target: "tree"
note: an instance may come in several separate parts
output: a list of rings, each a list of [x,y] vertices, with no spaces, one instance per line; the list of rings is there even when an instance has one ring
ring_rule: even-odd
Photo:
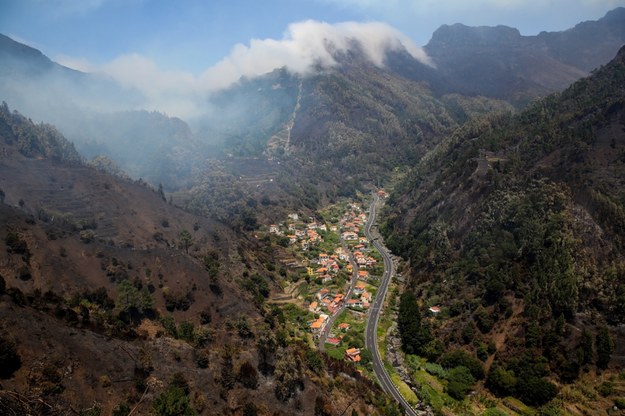
[[[596,364],[598,368],[605,369],[607,368],[610,361],[611,355],[614,350],[614,343],[610,335],[607,326],[602,326],[604,327],[599,328],[596,338],[597,360]]]
[[[486,379],[486,387],[496,395],[501,397],[513,394],[516,388],[517,380],[513,371],[507,370],[495,363],[491,368]]]
[[[585,328],[582,333],[582,337],[577,351],[579,364],[583,366],[584,365],[591,363],[594,355],[594,346],[592,334]]]
[[[449,395],[457,400],[462,400],[471,389],[476,380],[472,375],[469,369],[463,366],[458,366],[449,371],[447,375],[448,383],[447,388],[447,392]]]
[[[410,292],[404,292],[400,299],[398,319],[398,327],[402,341],[402,349],[408,354],[419,354],[431,340],[431,335],[428,328],[422,326],[421,321],[421,316],[416,297]]]
[[[160,416],[196,416],[197,414],[194,409],[190,405],[190,401],[183,388],[172,384],[154,401],[154,411]]]
[[[185,229],[183,229],[179,234],[179,247],[185,250],[185,253],[189,254],[188,253],[189,247],[194,244],[195,241],[193,237],[190,233],[190,232]]]

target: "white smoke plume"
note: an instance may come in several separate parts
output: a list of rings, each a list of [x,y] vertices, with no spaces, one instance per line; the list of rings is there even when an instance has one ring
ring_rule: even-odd
[[[65,56],[56,58],[60,63],[81,70],[87,69],[114,79],[126,88],[141,91],[146,101],[141,107],[186,118],[200,115],[206,95],[234,84],[242,77],[253,78],[284,67],[290,72],[301,75],[310,75],[316,67],[331,68],[337,64],[333,57],[333,52],[344,52],[350,49],[356,42],[367,58],[376,66],[383,66],[387,51],[404,49],[420,62],[431,64],[424,51],[403,34],[387,24],[375,22],[367,23],[348,22],[332,24],[309,20],[289,25],[281,39],[252,39],[248,45],[238,44],[234,46],[229,55],[199,75],[181,71],[163,71],[156,63],[145,57],[137,54],[123,55],[104,65],[94,66],[82,60]]]

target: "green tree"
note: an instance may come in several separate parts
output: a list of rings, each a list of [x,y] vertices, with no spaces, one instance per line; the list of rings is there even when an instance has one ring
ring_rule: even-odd
[[[459,366],[450,370],[447,375],[448,383],[446,390],[449,395],[457,400],[461,400],[468,394],[475,382],[475,379],[472,375],[469,369],[463,366]]]
[[[409,291],[403,293],[400,299],[398,318],[398,327],[402,342],[402,349],[408,354],[420,354],[425,347],[430,341],[432,337],[428,328],[422,326],[420,312],[416,297]]]
[[[189,231],[185,229],[183,229],[179,234],[179,247],[185,250],[185,253],[189,254],[188,253],[189,248],[193,245],[195,241],[193,237]]]
[[[190,401],[184,389],[178,386],[171,385],[154,401],[154,411],[160,416],[196,416],[197,414],[190,404]]]
[[[604,327],[599,328],[596,338],[597,360],[596,364],[599,368],[603,369],[607,368],[614,350],[614,343],[610,335],[607,326],[602,326]]]
[[[583,366],[592,362],[594,354],[594,346],[592,334],[585,328],[582,333],[582,337],[577,351],[579,364]]]
[[[514,372],[507,370],[495,363],[491,368],[486,379],[486,387],[496,395],[501,397],[514,394],[517,382]]]

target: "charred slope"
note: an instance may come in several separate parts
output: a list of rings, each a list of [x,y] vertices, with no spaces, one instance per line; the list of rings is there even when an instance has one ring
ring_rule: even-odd
[[[625,356],[617,326],[625,321],[624,193],[625,169],[625,48],[612,62],[559,94],[536,103],[517,116],[502,115],[471,122],[454,133],[423,161],[394,191],[388,204],[384,229],[390,248],[410,260],[409,291],[416,293],[422,306],[443,304],[445,319],[434,327],[423,324],[435,339],[430,344],[409,346],[410,350],[438,359],[436,345],[454,345],[476,353],[490,371],[487,386],[498,395],[514,394],[531,404],[542,404],[552,396],[534,400],[535,388],[557,392],[538,379],[546,377],[559,386],[575,381],[582,371],[622,367]],[[612,342],[605,330],[610,327]]]
[[[264,300],[273,287],[277,272],[265,270],[263,263],[271,262],[270,254],[218,222],[189,214],[166,202],[163,194],[139,182],[125,181],[84,166],[68,148],[69,143],[49,127],[34,124],[5,106],[0,131],[0,340],[0,364],[0,414],[64,414],[79,411],[109,414],[116,408],[125,415],[136,406],[136,413],[172,414],[172,409],[185,414],[235,414],[240,411],[279,414],[337,412],[351,406],[362,414],[373,414],[388,405],[373,384],[363,390],[359,374],[341,362],[328,361],[288,334],[280,311],[265,305]],[[337,384],[324,381],[337,376],[343,381]],[[38,146],[25,146],[25,136]]]

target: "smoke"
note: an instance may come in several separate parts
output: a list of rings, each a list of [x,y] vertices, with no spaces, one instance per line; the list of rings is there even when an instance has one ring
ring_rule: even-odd
[[[94,66],[83,60],[65,56],[57,57],[60,63],[76,69],[89,71],[115,80],[126,89],[140,92],[146,98],[140,108],[159,111],[185,118],[195,118],[202,114],[207,97],[210,93],[227,88],[243,77],[252,78],[263,75],[277,68],[285,68],[291,73],[304,76],[309,75],[319,68],[327,69],[336,66],[335,54],[348,51],[356,44],[371,63],[383,67],[386,55],[390,51],[405,50],[416,59],[426,64],[431,64],[425,52],[399,31],[386,24],[374,22],[368,23],[349,22],[333,24],[309,20],[289,25],[281,39],[252,39],[248,45],[238,44],[233,47],[230,54],[198,75],[182,71],[163,71],[156,63],[145,57],[137,54],[122,55],[110,62],[100,66]]]
[[[370,23],[360,23],[350,22],[331,24],[310,20],[290,25],[281,40],[267,39],[262,40],[252,39],[249,46],[237,44],[228,56],[204,72],[200,78],[201,84],[209,90],[224,88],[235,82],[242,76],[251,77],[259,76],[276,68],[286,67],[290,72],[302,75],[309,75],[316,67],[330,68],[337,64],[333,56],[333,52],[344,52],[350,49],[355,40],[363,51],[367,59],[377,66],[383,66],[386,52],[404,48],[416,59],[427,64],[431,64],[425,52],[397,30],[386,24],[374,22]]]

